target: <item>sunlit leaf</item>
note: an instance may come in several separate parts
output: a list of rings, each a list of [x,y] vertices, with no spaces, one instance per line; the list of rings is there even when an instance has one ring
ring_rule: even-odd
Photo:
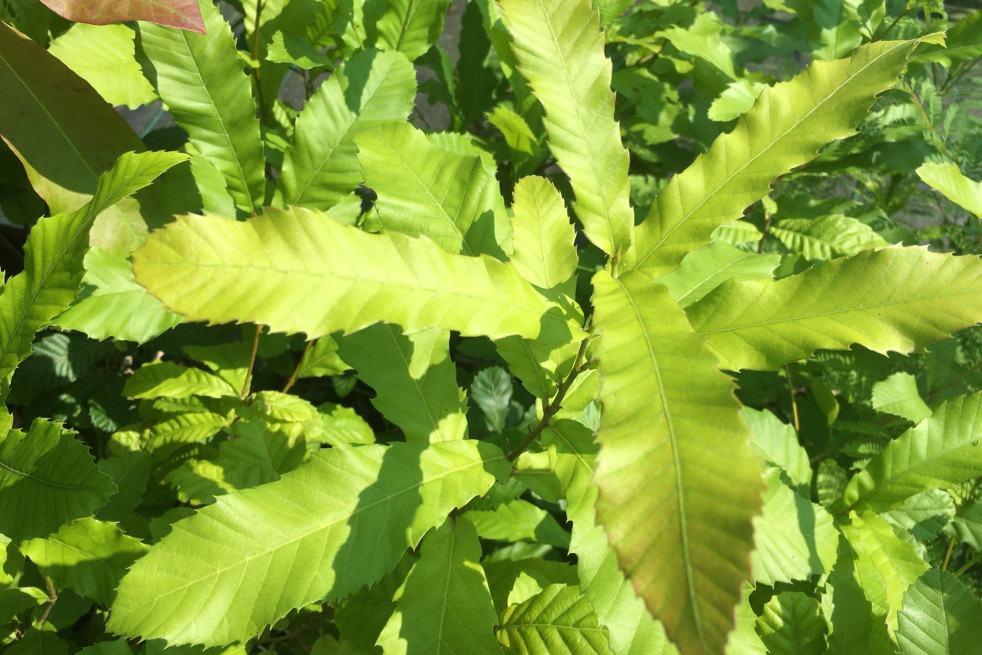
[[[758,461],[750,450],[746,425],[740,420],[730,381],[717,369],[715,357],[692,330],[664,287],[653,284],[642,274],[628,273],[615,280],[603,271],[594,276],[596,326],[601,336],[597,354],[603,379],[600,397],[604,409],[597,438],[601,447],[594,479],[599,489],[597,519],[606,529],[621,566],[653,614],[664,623],[669,634],[683,652],[709,653],[721,650],[733,625],[733,609],[739,601],[743,582],[749,577],[748,556],[752,547],[751,518],[760,506]]]

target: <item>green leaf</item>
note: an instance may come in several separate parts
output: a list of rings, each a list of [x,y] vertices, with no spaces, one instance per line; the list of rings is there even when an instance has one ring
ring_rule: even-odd
[[[942,404],[931,416],[893,440],[848,482],[841,505],[851,507],[866,506],[879,513],[926,489],[950,489],[964,481],[982,476],[982,448],[978,447],[982,431],[982,392],[967,396],[959,396]]]
[[[888,630],[892,633],[897,629],[897,613],[901,608],[905,591],[930,567],[914,552],[913,546],[899,538],[888,523],[874,514],[864,511],[861,515],[850,511],[848,523],[839,523],[840,527],[855,555],[853,566],[855,579],[869,601],[876,616],[885,616]]]
[[[297,120],[293,143],[286,149],[281,173],[277,180],[274,201],[276,205],[301,204],[312,209],[328,209],[354,190],[362,178],[353,136],[385,123],[405,121],[412,109],[416,90],[415,73],[410,63],[400,54],[370,50],[356,54],[332,75],[305,104]]]
[[[496,475],[504,475],[509,468],[501,452],[488,444],[471,441],[456,441],[428,445],[401,444],[318,451],[304,465],[269,484],[220,497],[215,504],[180,522],[122,579],[108,628],[120,634],[165,639],[174,644],[195,643],[214,645],[250,638],[293,609],[317,600],[339,598],[375,581],[396,565],[406,549],[415,547],[427,530],[443,523],[449,511],[488,491]]]
[[[846,539],[840,537],[837,560],[827,579],[826,595],[822,602],[826,605],[831,601],[832,611],[828,618],[831,624],[831,633],[828,639],[828,652],[844,655],[869,655],[874,652],[870,639],[876,628],[881,634],[886,632],[885,618],[882,614],[874,616],[871,603],[866,597],[861,586],[861,580],[856,574],[857,558]]]
[[[431,242],[391,233],[377,235],[339,224],[323,214],[296,208],[291,211],[273,210],[242,223],[208,216],[183,216],[169,226],[151,234],[145,245],[134,253],[135,278],[168,307],[190,319],[214,322],[247,321],[269,325],[273,332],[304,332],[311,338],[338,331],[352,332],[377,322],[399,323],[406,332],[435,327],[456,330],[467,336],[487,335],[493,338],[514,334],[534,338],[550,305],[510,267],[485,256],[478,258],[448,254]]]
[[[711,348],[719,355],[723,367],[732,370],[746,369],[775,370],[784,364],[804,358],[821,348],[846,349],[856,342],[876,352],[911,352],[982,320],[982,260],[976,257],[955,257],[931,252],[921,247],[893,247],[828,262],[777,281],[756,281],[725,284],[686,310],[693,330],[707,337]]]
[[[913,60],[919,62],[935,62],[940,63],[947,68],[954,64],[976,59],[982,55],[982,12],[977,11],[967,14],[946,31],[944,42],[927,44],[914,55]]]
[[[511,404],[513,389],[511,377],[502,367],[490,367],[478,371],[475,376],[470,388],[471,399],[476,403],[483,413],[487,424],[488,430],[493,433],[501,432],[505,428]]]
[[[47,536],[73,520],[90,515],[104,504],[117,491],[110,477],[98,471],[86,447],[58,424],[36,418],[27,432],[10,429],[12,419],[8,414],[0,417],[0,427],[5,435],[0,442],[0,532],[14,541]]]
[[[264,172],[265,158],[249,80],[244,74],[238,58],[231,30],[217,7],[206,0],[199,0],[205,28],[202,34],[146,23],[139,23],[140,45],[148,60],[143,69],[176,121],[188,134],[190,143],[219,170],[238,209],[249,215],[261,206],[265,185]]]
[[[636,230],[635,248],[624,261],[626,265],[648,270],[651,274],[663,274],[675,269],[688,252],[709,241],[711,235],[718,226],[740,218],[747,206],[767,195],[774,179],[813,159],[825,143],[852,135],[855,127],[866,115],[877,94],[894,86],[916,41],[874,42],[859,49],[850,59],[830,62],[814,62],[791,81],[777,84],[763,91],[752,109],[741,117],[733,130],[718,137],[711,147],[683,172],[673,177],[657,198]]]
[[[4,88],[4,101],[0,105],[0,134],[21,160],[34,189],[45,200],[52,215],[75,211],[95,193],[99,178],[124,152],[145,150],[142,142],[117,112],[102,99],[90,85],[52,55],[31,41],[17,34],[4,24],[0,24],[0,88]],[[119,244],[126,244],[122,251],[129,252],[147,231],[145,221],[154,223],[168,216],[181,202],[174,200],[178,193],[165,194],[149,189],[136,198],[124,200],[103,213],[96,224],[105,228],[90,235],[92,245],[112,250]]]
[[[792,426],[784,423],[768,410],[757,410],[744,406],[739,413],[748,426],[753,436],[752,449],[768,464],[777,467],[787,474],[789,480],[800,489],[811,489],[812,469],[808,453],[798,442],[798,438]]]
[[[971,653],[982,640],[982,606],[970,588],[960,581],[956,575],[934,568],[924,573],[907,591],[904,596],[903,608],[898,615],[897,641],[902,655],[932,655],[936,653]]]
[[[569,280],[575,273],[578,261],[576,249],[574,245],[575,230],[570,223],[562,197],[550,181],[541,177],[532,176],[521,179],[515,186],[514,193],[512,224],[514,232],[514,253],[509,260],[525,279],[540,288],[551,289]]]
[[[86,272],[82,279],[83,291],[73,305],[54,319],[53,323],[63,329],[82,332],[95,339],[102,340],[111,338],[139,343],[146,343],[182,321],[182,317],[165,309],[159,301],[134,281],[128,257],[92,247],[85,255],[84,262]]]
[[[285,37],[283,32],[275,32],[268,46],[266,60],[275,63],[281,63],[293,65],[304,70],[320,69],[317,71],[322,73],[322,69],[332,70],[334,62],[332,57],[322,54],[303,37]]]
[[[595,322],[601,336],[597,355],[600,362],[602,417],[597,439],[601,447],[594,479],[599,491],[597,518],[606,529],[621,566],[653,614],[664,623],[669,635],[683,652],[708,653],[721,651],[733,626],[732,612],[739,600],[743,582],[749,577],[748,556],[752,547],[752,518],[760,506],[760,472],[728,378],[717,369],[715,357],[692,330],[665,287],[651,283],[646,276],[631,272],[616,280],[601,270],[594,277]],[[653,528],[638,531],[639,523]]]
[[[394,123],[378,127],[357,137],[358,157],[366,182],[378,195],[370,225],[407,234],[428,236],[448,252],[472,255],[483,253],[503,259],[511,237],[504,206],[495,172],[478,156],[455,154],[432,144],[422,132],[405,123]]]
[[[140,21],[150,21],[178,29],[204,33],[207,26],[203,23],[195,0],[131,0],[127,2],[105,3],[94,0],[41,0],[50,8],[61,16],[73,22],[88,23],[99,25],[135,20]]]
[[[156,398],[160,397],[185,398],[192,396],[201,396],[215,398],[238,395],[238,391],[222,378],[197,368],[192,368],[171,362],[158,361],[145,364],[135,371],[126,380],[124,387],[124,395],[136,398]]]
[[[503,613],[498,638],[502,644],[523,655],[611,655],[606,629],[600,625],[595,614],[586,597],[580,594],[579,587],[555,584],[547,587],[540,593],[524,602],[510,607]]]
[[[800,592],[784,592],[775,596],[764,605],[763,614],[757,619],[757,631],[767,648],[768,655],[821,655],[826,653],[826,635],[828,628],[818,601]]]
[[[693,304],[726,281],[769,280],[773,278],[774,271],[780,263],[780,256],[776,254],[764,255],[739,249],[727,243],[714,241],[690,253],[684,259],[678,269],[666,275],[656,278],[658,282],[665,285],[674,299],[683,307]]]
[[[127,519],[142,502],[148,483],[153,462],[150,454],[143,451],[131,451],[112,457],[107,457],[98,461],[97,465],[102,472],[110,476],[117,488],[117,492],[109,498],[108,503],[97,512],[96,517],[103,521],[121,521]]]
[[[718,16],[712,12],[703,12],[698,14],[692,24],[688,28],[674,27],[660,32],[659,36],[664,38],[680,51],[686,54],[707,62],[723,73],[732,80],[737,80],[737,75],[733,63],[733,54],[723,37],[724,25]]]
[[[750,110],[763,90],[768,87],[765,84],[741,78],[729,84],[725,90],[713,101],[708,110],[707,115],[710,119],[719,122],[727,122],[735,119]]]
[[[845,255],[855,255],[862,251],[890,245],[870,227],[854,218],[842,215],[828,215],[817,218],[789,218],[778,221],[771,228],[770,233],[784,244],[790,251],[801,255],[807,260],[825,260]]]
[[[545,110],[544,122],[550,148],[563,171],[569,176],[576,199],[572,207],[588,238],[604,251],[618,256],[631,246],[634,215],[629,203],[629,154],[622,144],[618,124],[614,119],[614,95],[611,89],[611,64],[604,54],[604,39],[597,12],[587,0],[500,0],[499,7],[514,41],[513,48],[520,70]]]
[[[518,541],[532,541],[536,543],[553,545],[564,549],[569,547],[569,533],[565,531],[551,514],[527,501],[519,499],[503,504],[492,510],[470,510],[463,515],[476,527],[479,536],[484,539],[513,542]]]
[[[415,60],[437,42],[443,30],[445,16],[452,0],[384,0],[384,2],[375,2],[376,5],[386,4],[387,9],[374,24],[370,23],[366,14],[367,30],[370,38],[376,32],[376,44],[381,47],[402,52],[409,60]]]
[[[115,589],[127,568],[147,550],[147,546],[138,540],[123,533],[116,524],[85,518],[63,526],[58,532],[46,538],[30,540],[21,545],[21,552],[35,563],[43,575],[51,577],[61,587],[66,587],[81,595],[108,606],[112,601]]]
[[[456,382],[456,367],[449,355],[449,333],[445,330],[426,330],[406,337],[394,325],[377,324],[343,337],[339,343],[339,355],[358,372],[358,377],[377,392],[372,404],[390,421],[402,430],[408,441],[445,441],[463,438],[467,428],[465,399]]]
[[[678,652],[666,637],[664,627],[652,617],[620,569],[615,552],[611,549],[605,530],[595,522],[596,487],[592,483],[597,449],[592,432],[581,423],[567,419],[554,420],[542,435],[543,444],[555,447],[558,453],[555,469],[567,501],[567,518],[573,522],[570,552],[576,555],[580,588],[594,608],[601,624],[607,627],[611,649],[618,655],[674,655]]]
[[[916,171],[919,177],[929,186],[977,217],[982,219],[982,183],[974,181],[963,174],[956,163],[924,163]]]
[[[7,655],[69,655],[68,645],[54,632],[46,631],[29,628],[22,637],[12,646],[4,650]]]
[[[124,105],[133,109],[152,102],[158,98],[144,76],[135,56],[134,29],[124,25],[95,26],[83,24],[77,24],[50,43],[48,51],[95,88],[98,93],[112,105]]]
[[[736,607],[736,627],[729,635],[725,652],[728,655],[767,655],[767,650],[755,629],[757,617],[751,604],[749,598],[754,589],[750,584],[745,584],[741,603]]]
[[[370,444],[375,442],[375,436],[370,425],[352,409],[327,403],[318,408],[322,416],[323,431],[320,437],[322,442],[336,448],[343,448],[351,445]]]
[[[333,337],[326,335],[316,340],[308,351],[304,354],[298,369],[298,379],[339,375],[351,368],[342,360],[338,354],[339,345]]]
[[[916,378],[908,373],[898,372],[873,385],[872,400],[873,409],[905,418],[915,423],[919,422],[931,416],[932,410],[922,399],[917,387]]]
[[[99,214],[123,198],[148,185],[162,173],[186,157],[177,153],[124,153],[112,169],[103,175],[92,199],[76,211],[40,219],[31,231],[25,248],[24,271],[9,279],[0,292],[0,378],[8,378],[20,362],[29,355],[34,334],[67,308],[77,297],[83,275],[82,260],[88,248],[88,231]]]
[[[450,519],[440,528],[427,535],[422,545],[420,556],[396,597],[396,609],[385,626],[377,642],[386,654],[399,655],[476,655],[501,653],[493,634],[497,618],[481,563],[481,547],[477,532],[465,518]]]
[[[751,557],[754,583],[775,586],[776,582],[791,582],[795,580],[808,580],[811,576],[820,575],[831,569],[835,559],[838,536],[833,524],[833,518],[822,506],[816,505],[783,483],[774,470],[764,478],[769,485],[763,496],[763,513],[754,519],[754,536],[755,548]]]

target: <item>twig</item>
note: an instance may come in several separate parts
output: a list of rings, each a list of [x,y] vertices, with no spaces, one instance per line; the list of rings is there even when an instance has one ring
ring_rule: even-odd
[[[788,386],[793,418],[793,426],[796,433],[800,433],[800,422],[798,409],[795,397],[795,390],[793,384],[790,368],[788,364],[784,365]]]
[[[572,368],[568,376],[559,384],[555,397],[543,410],[543,417],[516,449],[506,456],[509,461],[513,461],[537,439],[549,424],[551,420],[561,408],[564,398],[578,375],[584,368],[584,359],[591,337],[587,337],[581,343]]]
[[[48,620],[49,615],[58,599],[58,595],[56,590],[50,577],[46,576],[44,578],[48,593],[48,600],[42,613],[38,620],[39,625],[44,623]]]
[[[244,400],[250,393],[253,374],[258,349],[262,326],[256,324],[255,334],[252,345],[249,363],[243,387],[240,396]]]
[[[298,362],[296,366],[282,389],[282,393],[286,393],[290,390],[297,380],[306,355],[310,350],[314,342],[309,340],[305,345],[305,346]]]

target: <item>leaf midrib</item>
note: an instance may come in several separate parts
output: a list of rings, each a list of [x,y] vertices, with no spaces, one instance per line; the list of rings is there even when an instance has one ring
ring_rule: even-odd
[[[693,614],[693,619],[701,645],[708,650],[706,637],[692,573],[693,568],[691,559],[682,475],[682,469],[678,447],[676,431],[673,424],[672,415],[656,354],[641,311],[630,292],[620,279],[611,277],[620,287],[632,310],[637,323],[641,328],[645,347],[655,376],[667,427],[672,452],[679,523],[679,535],[687,587],[686,595]]]

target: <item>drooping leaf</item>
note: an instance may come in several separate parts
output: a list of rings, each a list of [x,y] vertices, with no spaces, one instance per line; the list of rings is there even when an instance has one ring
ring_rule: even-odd
[[[86,272],[82,279],[82,293],[72,306],[55,318],[54,324],[63,329],[79,331],[99,340],[111,338],[139,343],[145,343],[181,322],[182,317],[168,310],[142,287],[134,282],[132,270],[127,257],[97,248],[92,248],[86,253],[84,261]]]
[[[772,655],[821,655],[826,653],[826,636],[828,629],[827,623],[821,613],[821,608],[818,601],[800,592],[784,592],[775,596],[765,604],[763,614],[757,619],[757,631],[767,648],[767,652]]]
[[[714,241],[690,253],[682,262],[677,270],[658,278],[658,282],[667,286],[672,297],[683,307],[691,305],[728,280],[739,281],[772,279],[774,271],[780,263],[780,256],[775,254],[761,254],[745,251],[724,242]]]
[[[415,60],[435,44],[443,31],[444,17],[450,5],[450,0],[386,0],[382,2],[375,2],[376,6],[383,5],[387,8],[374,24],[368,23],[367,28],[370,40],[374,32],[376,36],[374,43],[381,47],[402,52],[409,60]]]
[[[206,31],[196,0],[135,0],[107,3],[96,0],[41,0],[50,8],[61,16],[74,22],[99,25],[136,20],[160,24],[179,29],[202,33]]]
[[[305,105],[297,120],[293,143],[286,149],[281,173],[277,180],[274,201],[277,205],[300,204],[313,209],[328,209],[357,188],[362,178],[353,136],[384,123],[405,121],[412,109],[416,90],[415,73],[405,57],[397,53],[369,50],[357,54],[350,59],[324,83]]]
[[[907,498],[926,489],[946,489],[982,475],[982,449],[979,444],[982,433],[982,392],[967,396],[958,396],[942,404],[931,416],[892,441],[848,482],[842,501],[842,506],[851,507],[865,506],[877,511],[886,510]]]
[[[718,371],[715,357],[692,330],[664,287],[635,272],[615,280],[603,271],[594,276],[596,326],[601,336],[597,355],[600,362],[602,417],[597,439],[601,446],[595,480],[598,487],[597,518],[606,529],[624,571],[647,604],[683,652],[706,653],[721,651],[733,624],[732,613],[749,573],[748,557],[752,546],[751,518],[760,506],[760,472],[727,377]]]
[[[79,594],[93,599],[105,605],[109,605],[114,595],[114,590],[129,565],[146,552],[147,546],[138,540],[123,533],[116,524],[99,521],[91,518],[84,518],[63,526],[58,532],[45,538],[32,539],[21,546],[21,551],[35,563],[43,574],[52,578],[60,586],[69,588]]]
[[[10,655],[36,655],[42,653],[46,655],[69,655],[68,645],[54,632],[37,630],[32,627],[26,630],[23,637],[4,651]]]
[[[113,105],[124,105],[132,109],[156,101],[156,95],[144,76],[135,57],[134,30],[126,25],[110,25],[98,27],[79,23],[50,43],[48,51],[81,77],[91,84],[106,101]]]
[[[828,262],[778,281],[755,281],[725,284],[685,310],[695,332],[705,335],[724,368],[773,370],[786,363],[801,359],[821,348],[844,349],[857,342],[876,352],[911,352],[982,320],[982,273],[982,262],[976,257],[956,257],[931,252],[921,247],[893,247]]]
[[[634,217],[629,202],[628,151],[622,146],[618,124],[614,119],[614,93],[610,90],[611,65],[604,54],[604,40],[597,13],[588,0],[501,0],[499,7],[514,41],[513,48],[520,70],[545,110],[544,122],[550,147],[560,166],[569,177],[576,197],[572,208],[583,225],[586,236],[601,249],[619,257],[631,244]]]
[[[379,195],[375,205],[376,213],[370,222],[382,228],[407,234],[428,236],[449,252],[473,255],[484,253],[503,259],[510,246],[511,235],[498,183],[493,170],[479,156],[455,154],[432,144],[422,132],[405,123],[394,123],[378,127],[357,137],[358,157],[366,183]]]
[[[85,446],[59,425],[39,419],[33,422],[27,432],[10,429],[12,419],[8,413],[0,416],[0,430],[4,435],[0,444],[0,532],[14,541],[47,536],[72,520],[90,515],[105,503],[116,490],[111,478],[98,470]]]
[[[243,72],[236,51],[231,30],[217,7],[206,0],[199,0],[205,27],[201,34],[145,23],[139,25],[140,46],[148,59],[144,71],[177,123],[188,133],[190,143],[219,170],[238,209],[248,215],[261,205],[264,194],[264,154],[249,81]]]
[[[606,629],[598,623],[596,616],[586,597],[580,594],[579,587],[557,584],[547,587],[539,594],[520,604],[511,606],[503,613],[498,638],[502,644],[523,655],[611,655]]]
[[[339,355],[357,371],[359,377],[377,392],[372,402],[385,418],[403,430],[407,441],[429,442],[462,439],[466,430],[466,403],[456,381],[456,368],[449,354],[449,333],[445,330],[428,330],[406,337],[394,325],[376,324],[340,339]]]
[[[970,588],[960,581],[956,575],[946,571],[931,569],[924,573],[905,593],[903,607],[898,615],[897,641],[902,655],[930,655],[934,653],[970,653],[982,640],[982,606]]]
[[[114,167],[101,177],[93,198],[77,210],[68,214],[60,214],[39,220],[30,233],[25,249],[24,271],[9,279],[0,292],[0,378],[8,378],[20,362],[30,354],[32,340],[35,333],[68,307],[77,296],[83,275],[82,260],[88,248],[88,231],[99,214],[123,198],[148,185],[162,173],[186,157],[178,153],[156,152],[138,154],[128,153],[121,156]]]
[[[403,587],[396,595],[396,609],[385,626],[377,642],[388,655],[493,655],[501,652],[493,635],[497,617],[482,567],[480,541],[474,528],[465,518],[449,519],[441,528],[427,535],[421,548],[420,557],[407,577]]]
[[[570,279],[575,272],[577,264],[577,252],[574,245],[575,231],[569,220],[563,200],[557,189],[546,178],[531,176],[522,179],[517,183],[514,192],[512,224],[514,232],[514,252],[509,260],[529,282],[543,289],[551,289]]]
[[[307,463],[270,484],[220,497],[215,504],[180,522],[122,578],[108,628],[124,635],[163,638],[174,644],[193,643],[213,645],[248,639],[293,609],[322,598],[340,598],[378,579],[398,562],[407,548],[415,547],[426,531],[442,523],[450,511],[489,489],[496,476],[509,470],[502,453],[489,444],[472,441],[456,441],[428,445],[401,444],[318,451]]]
[[[485,335],[495,338],[511,334],[533,337],[538,334],[540,321],[550,305],[509,267],[488,257],[469,257],[447,254],[431,241],[391,233],[376,235],[338,224],[323,214],[295,208],[291,211],[271,210],[244,223],[206,216],[183,216],[165,228],[151,234],[146,244],[134,253],[135,277],[168,307],[192,320],[207,320],[213,323],[244,321],[262,323],[279,332],[304,332],[311,338],[338,331],[352,332],[377,322],[396,323],[408,331],[437,327],[456,330],[468,336]]]
[[[688,252],[709,241],[711,235],[718,226],[740,218],[746,207],[767,194],[774,179],[814,158],[825,143],[852,135],[878,94],[894,85],[916,41],[874,42],[862,47],[850,59],[830,62],[814,62],[791,81],[778,84],[762,92],[753,108],[741,117],[732,131],[718,137],[711,147],[683,172],[673,177],[656,199],[636,231],[635,247],[624,263],[659,275],[674,270]]]
[[[839,533],[834,528],[832,516],[821,506],[815,504],[781,482],[780,477],[772,470],[765,478],[769,488],[764,492],[762,514],[754,519],[754,536],[755,548],[751,557],[753,576],[756,583],[774,586],[776,582],[791,582],[795,580],[807,580],[814,575],[820,575],[831,569],[835,559]]]
[[[923,401],[918,390],[915,377],[908,373],[898,372],[873,385],[872,402],[874,409],[906,418],[914,423],[918,423],[932,414],[931,408]]]
[[[962,173],[957,164],[951,163],[925,163],[916,170],[919,177],[929,186],[977,217],[982,219],[982,184],[967,177]],[[982,51],[982,43],[979,50]]]

